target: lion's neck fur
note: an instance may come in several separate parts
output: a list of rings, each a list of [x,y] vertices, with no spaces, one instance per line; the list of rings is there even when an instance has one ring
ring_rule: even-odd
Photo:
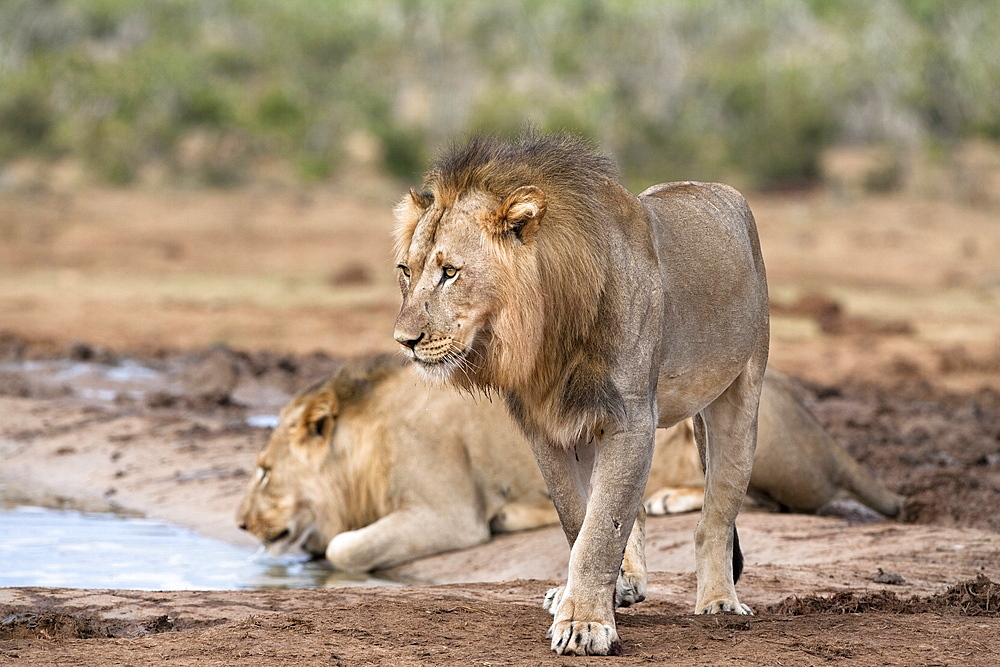
[[[596,235],[583,241],[566,226],[553,223],[539,238],[536,258],[538,294],[506,305],[505,312],[494,327],[494,348],[490,357],[495,372],[490,380],[505,393],[511,413],[531,437],[543,436],[565,447],[590,437],[607,422],[620,420],[620,396],[608,377],[614,361],[610,355],[618,335],[615,322],[601,317],[609,302],[618,298],[617,287]],[[532,338],[521,335],[524,330],[532,331]]]
[[[389,415],[375,415],[372,407],[365,407],[366,401],[350,407],[340,415],[336,433],[331,443],[330,449],[311,485],[310,497],[316,498],[317,524],[331,537],[340,532],[359,529],[372,523],[385,516],[393,510],[390,469],[393,453],[388,445],[393,440],[386,435]]]

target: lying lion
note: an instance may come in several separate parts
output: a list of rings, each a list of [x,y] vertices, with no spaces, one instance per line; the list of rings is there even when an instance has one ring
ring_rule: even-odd
[[[326,557],[336,568],[355,572],[380,569],[427,555],[484,543],[492,533],[518,531],[556,523],[558,519],[527,443],[501,406],[450,390],[430,389],[400,359],[385,356],[347,363],[332,378],[297,395],[282,412],[278,426],[257,459],[257,469],[238,512],[238,522],[276,555],[299,543],[308,553]],[[760,408],[760,432],[749,494],[793,511],[814,512],[840,493],[847,493],[888,517],[898,515],[903,498],[884,489],[833,441],[797,398],[787,378],[771,369],[765,375]],[[651,515],[701,509],[704,481],[690,420],[659,432],[644,502]]]

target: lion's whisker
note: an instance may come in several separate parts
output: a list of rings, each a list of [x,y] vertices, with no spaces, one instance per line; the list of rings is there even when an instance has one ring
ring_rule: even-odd
[[[451,364],[466,377],[466,385],[471,385],[471,374],[474,369],[473,363],[468,357],[470,352],[474,352],[473,348],[469,347],[458,341],[450,340],[448,350],[445,355],[444,361]],[[470,396],[473,395],[470,388]]]

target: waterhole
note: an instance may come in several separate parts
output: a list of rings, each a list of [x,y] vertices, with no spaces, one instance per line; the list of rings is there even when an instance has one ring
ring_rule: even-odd
[[[40,586],[97,589],[174,590],[229,590],[338,587],[343,586],[400,584],[385,579],[339,573],[323,562],[292,555],[274,559],[253,551],[208,538],[166,522],[108,514],[29,507],[18,507],[0,510],[0,587]]]

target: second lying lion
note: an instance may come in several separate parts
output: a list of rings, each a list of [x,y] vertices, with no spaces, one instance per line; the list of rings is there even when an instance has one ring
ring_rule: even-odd
[[[257,457],[257,470],[239,510],[238,522],[277,554],[298,543],[309,553],[326,557],[336,568],[353,572],[381,569],[424,556],[483,543],[494,533],[531,529],[559,521],[529,447],[502,407],[442,388],[430,392],[405,363],[391,356],[347,363],[328,380],[299,394],[287,405],[269,442]],[[759,412],[759,435],[749,495],[796,512],[813,512],[843,492],[885,515],[897,516],[904,499],[882,487],[834,441],[796,397],[793,385],[782,374],[769,370],[765,377]],[[658,432],[652,468],[644,497],[650,515],[701,509],[703,477],[690,421]]]

